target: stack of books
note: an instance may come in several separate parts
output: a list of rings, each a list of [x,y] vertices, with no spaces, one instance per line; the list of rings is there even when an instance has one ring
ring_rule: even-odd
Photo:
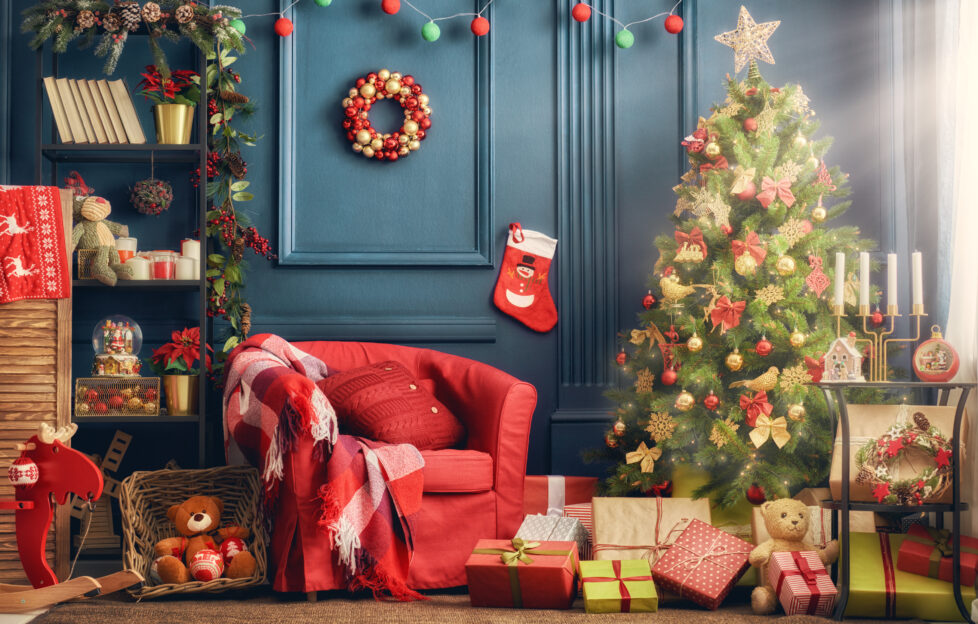
[[[145,144],[146,139],[139,122],[130,93],[123,80],[93,80],[46,77],[43,80],[61,143],[134,144]]]

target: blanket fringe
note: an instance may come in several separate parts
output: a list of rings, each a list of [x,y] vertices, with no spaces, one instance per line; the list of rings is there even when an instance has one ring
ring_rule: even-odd
[[[382,570],[382,565],[374,563],[363,572],[352,577],[349,582],[348,588],[352,591],[363,589],[370,589],[375,600],[383,600],[392,599],[403,602],[419,600],[429,600],[429,598],[411,589],[398,579]]]

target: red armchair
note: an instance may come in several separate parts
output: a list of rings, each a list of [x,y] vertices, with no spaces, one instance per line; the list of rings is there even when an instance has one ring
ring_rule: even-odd
[[[429,382],[436,397],[462,421],[468,433],[463,448],[421,452],[425,459],[423,500],[413,534],[415,551],[407,583],[416,590],[465,585],[464,562],[478,538],[511,538],[516,532],[522,519],[523,489],[530,425],[536,402],[536,388],[486,364],[431,350],[385,344],[317,341],[295,343],[296,347],[323,360],[331,371],[341,371],[388,360],[399,361],[423,383]],[[269,555],[274,590],[286,592],[308,592],[346,588],[325,534],[317,524],[321,512],[317,493],[325,479],[323,460],[315,457],[312,439],[301,436],[284,458],[284,478],[274,513],[274,526]]]

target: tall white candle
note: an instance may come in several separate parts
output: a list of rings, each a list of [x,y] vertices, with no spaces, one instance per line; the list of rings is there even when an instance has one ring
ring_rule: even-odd
[[[913,290],[913,305],[923,305],[922,263],[922,254],[915,251],[912,255],[912,268]]]
[[[868,252],[861,252],[859,256],[860,276],[860,286],[859,305],[861,309],[869,308],[870,302],[870,258]]]
[[[183,256],[199,259],[200,257],[200,241],[193,239],[183,239],[181,242],[181,252]]]
[[[844,306],[844,292],[845,270],[845,254],[842,252],[837,252],[836,255],[835,278],[834,301],[835,306]]]
[[[175,279],[180,280],[194,280],[194,268],[198,263],[196,259],[184,256],[176,257],[175,264]]]
[[[898,308],[897,264],[897,255],[894,253],[889,253],[887,257],[888,283],[887,281],[888,309],[889,310]]]

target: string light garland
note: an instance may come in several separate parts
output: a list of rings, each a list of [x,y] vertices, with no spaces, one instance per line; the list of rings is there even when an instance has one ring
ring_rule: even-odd
[[[671,34],[677,34],[682,31],[684,24],[683,19],[674,13],[683,0],[678,0],[668,12],[659,13],[649,17],[625,23],[608,14],[593,7],[584,2],[580,2],[572,8],[571,14],[574,19],[581,23],[588,21],[594,13],[611,21],[622,28],[615,35],[615,44],[622,49],[631,48],[634,44],[635,38],[629,27],[651,21],[664,16],[664,29]]]

